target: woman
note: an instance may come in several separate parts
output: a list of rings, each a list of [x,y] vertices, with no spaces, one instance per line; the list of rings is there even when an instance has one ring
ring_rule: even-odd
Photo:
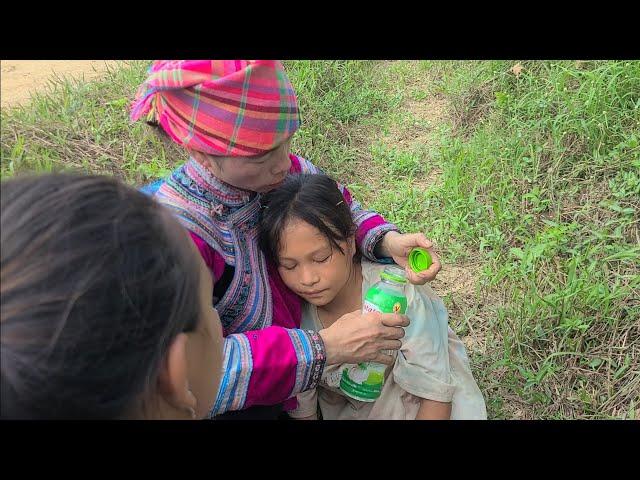
[[[53,174],[2,181],[0,206],[1,382],[0,416],[4,419],[188,419],[207,417],[219,386],[222,358],[222,334],[219,318],[210,301],[212,277],[186,232],[168,211],[143,194],[109,177]]]
[[[155,190],[155,198],[172,209],[187,229],[216,280],[212,301],[220,313],[225,336],[223,378],[211,416],[255,407],[242,418],[275,418],[283,408],[286,412],[296,407],[295,395],[315,387],[326,365],[374,360],[391,365],[392,357],[380,351],[398,349],[408,321],[404,316],[350,313],[320,332],[300,330],[301,300],[284,285],[273,263],[267,261],[256,243],[261,194],[277,188],[289,174],[321,172],[312,163],[289,152],[290,141],[300,122],[296,96],[280,61],[196,60],[192,61],[155,61],[150,69],[148,77],[139,89],[132,107],[131,120],[143,118],[161,128],[172,140],[186,149],[191,158]],[[382,261],[391,256],[398,264],[406,265],[408,252],[416,245],[431,249],[432,245],[422,234],[401,235],[394,226],[375,213],[363,210],[346,188],[339,186],[357,224],[356,241],[366,259]],[[423,283],[434,278],[441,266],[433,250],[434,265],[420,276],[409,273],[410,282]]]

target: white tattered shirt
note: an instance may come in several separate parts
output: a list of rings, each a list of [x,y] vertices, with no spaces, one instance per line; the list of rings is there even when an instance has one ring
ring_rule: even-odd
[[[326,366],[317,388],[297,395],[298,407],[288,414],[295,418],[309,417],[321,409],[323,420],[391,419],[415,420],[422,399],[452,403],[451,419],[487,419],[484,399],[473,377],[463,343],[448,325],[448,314],[443,302],[428,285],[418,286],[407,284],[405,288],[408,303],[406,315],[411,319],[394,364],[385,370],[385,382],[380,397],[374,402],[363,402],[350,398],[338,388],[343,369],[348,368],[348,364]],[[362,261],[363,299],[367,290],[378,281],[385,265]],[[322,328],[315,306],[306,303],[303,308],[301,328],[317,331]]]

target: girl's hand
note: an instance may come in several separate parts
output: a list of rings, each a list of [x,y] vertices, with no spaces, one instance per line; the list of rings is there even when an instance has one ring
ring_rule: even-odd
[[[401,234],[395,231],[391,231],[386,234],[381,243],[381,247],[380,256],[391,257],[400,266],[405,268],[407,280],[413,284],[422,285],[429,281],[433,280],[441,269],[441,263],[439,257],[434,251],[432,242],[428,240],[423,233]],[[408,265],[408,256],[411,250],[417,247],[421,247],[427,249],[431,255],[433,262],[431,266],[426,270],[419,273],[413,272]]]

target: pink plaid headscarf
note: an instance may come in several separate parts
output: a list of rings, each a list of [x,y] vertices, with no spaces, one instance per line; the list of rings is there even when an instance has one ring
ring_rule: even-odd
[[[218,156],[259,156],[278,146],[295,132],[300,124],[296,95],[280,61],[254,60],[160,60],[154,62],[149,70],[149,76],[139,88],[131,108],[131,120],[135,121],[144,116],[148,120],[157,121],[175,142],[187,148]]]

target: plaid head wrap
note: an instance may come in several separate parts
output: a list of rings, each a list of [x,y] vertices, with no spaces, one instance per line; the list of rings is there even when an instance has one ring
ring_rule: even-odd
[[[148,78],[139,88],[131,108],[131,120],[135,121],[143,117],[148,121],[157,122],[175,142],[187,148],[218,156],[259,156],[278,146],[295,132],[300,124],[296,95],[280,61],[252,60],[158,60],[150,66]]]

